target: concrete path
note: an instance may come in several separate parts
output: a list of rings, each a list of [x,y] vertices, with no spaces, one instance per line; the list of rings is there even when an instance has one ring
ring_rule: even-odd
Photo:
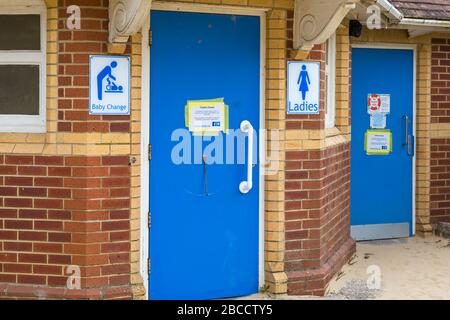
[[[363,242],[357,243],[357,253],[350,263],[334,278],[328,289],[328,297],[341,297],[345,299],[406,299],[410,300],[419,299],[435,299],[450,300],[450,241],[442,238],[435,237],[425,238],[415,237],[415,238],[395,240]]]
[[[407,239],[363,242],[357,243],[357,253],[353,258],[332,281],[328,288],[326,297],[279,296],[275,299],[286,300],[375,300],[414,300],[421,299],[450,300],[450,241],[445,239],[432,236],[426,239],[418,237]],[[241,300],[253,299],[260,300],[271,300],[275,297],[265,294],[260,294],[242,298]]]

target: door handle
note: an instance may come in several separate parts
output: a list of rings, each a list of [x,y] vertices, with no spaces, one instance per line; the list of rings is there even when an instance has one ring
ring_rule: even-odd
[[[410,121],[408,116],[404,115],[403,117],[404,127],[404,132],[402,145],[403,147],[407,145],[409,145],[409,123]]]
[[[414,136],[410,135],[408,135],[407,152],[408,156],[414,156]]]
[[[414,156],[414,136],[409,133],[409,129],[410,121],[409,116],[405,115],[401,118],[403,118],[404,126],[404,130],[402,142],[402,146],[407,148],[407,152],[408,156]]]
[[[247,180],[240,183],[239,189],[242,194],[246,194],[250,192],[253,187],[253,152],[254,140],[253,142],[254,136],[254,129],[249,121],[246,120],[241,123],[240,130],[248,135],[248,149],[247,172]]]

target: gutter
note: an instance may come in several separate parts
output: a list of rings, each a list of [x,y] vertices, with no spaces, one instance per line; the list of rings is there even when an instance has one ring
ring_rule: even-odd
[[[435,28],[450,28],[450,21],[448,20],[419,19],[411,18],[405,18],[403,14],[392,4],[387,0],[376,0],[376,4],[386,11],[388,15],[398,22],[399,25],[408,26]]]
[[[450,21],[448,20],[441,20],[421,19],[407,18],[403,18],[400,22],[399,24],[402,25],[413,26],[417,26],[435,28],[450,28]]]
[[[376,0],[376,4],[380,6],[387,14],[388,15],[395,20],[400,22],[400,21],[404,20],[404,17],[402,13],[393,5],[387,0]]]

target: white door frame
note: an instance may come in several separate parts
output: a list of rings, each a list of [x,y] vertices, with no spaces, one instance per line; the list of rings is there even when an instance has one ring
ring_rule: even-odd
[[[150,15],[146,20],[142,30],[142,59],[141,134],[141,202],[140,246],[141,250],[140,255],[140,272],[143,279],[147,297],[148,299],[148,286],[149,278],[147,268],[147,262],[149,258],[149,232],[148,223],[149,201],[149,194],[150,190],[149,185],[150,164],[148,160],[149,152],[148,147],[150,140],[150,48],[149,44],[150,24]],[[264,132],[265,126],[266,51],[266,12],[270,9],[264,8],[240,7],[184,3],[171,3],[154,1],[151,10],[190,12],[252,16],[256,16],[260,17],[261,32],[260,33],[260,105],[260,126],[261,132]],[[262,287],[265,282],[265,261],[264,257],[265,243],[265,177],[262,163],[260,163],[259,218],[259,286]],[[265,139],[259,138],[259,149],[266,151]]]
[[[412,50],[413,52],[413,119],[413,126],[412,131],[415,138],[414,141],[414,153],[412,167],[412,224],[413,236],[416,235],[416,179],[417,181],[416,172],[417,142],[417,113],[416,111],[417,105],[417,44],[385,43],[378,43],[380,42],[369,43],[363,42],[365,43],[358,43],[352,44],[351,48],[380,49],[407,50]]]

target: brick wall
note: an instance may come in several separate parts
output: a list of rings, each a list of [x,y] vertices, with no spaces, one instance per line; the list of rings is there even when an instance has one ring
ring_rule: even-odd
[[[450,135],[440,134],[440,137],[434,137],[431,140],[431,159],[430,206],[431,222],[436,223],[441,221],[450,222]],[[432,74],[431,97],[431,124],[447,131],[450,127],[450,39],[432,39]]]
[[[88,115],[88,54],[107,54],[108,0],[73,1],[49,0],[48,5],[48,47],[47,134],[1,134],[0,139],[0,205],[0,297],[53,298],[130,298],[134,295],[131,283],[132,268],[131,213],[132,167],[130,163],[130,117],[95,117]],[[67,5],[81,5],[82,27],[81,31],[68,31],[65,26]],[[67,289],[67,266],[79,267],[81,274],[81,290],[71,290]],[[128,45],[127,54],[132,50]]]
[[[432,139],[431,154],[431,183],[430,187],[431,215],[431,219],[432,223],[443,222],[450,222],[450,146],[450,138],[444,138],[440,139]]]
[[[102,55],[108,53],[108,0],[93,0],[89,1],[77,0],[59,0],[59,11],[58,32],[59,40],[58,93],[59,97],[58,110],[58,131],[63,132],[130,132],[130,116],[92,116],[88,114],[89,96],[89,55]],[[67,30],[66,25],[67,17],[66,8],[71,5],[79,5],[81,9],[81,30]],[[130,53],[130,45],[125,52]]]
[[[286,192],[287,202],[286,206],[287,254],[287,270],[294,270],[316,268],[325,263],[341,244],[342,240],[349,237],[349,185],[350,181],[349,146],[345,144],[322,151],[287,152],[287,163]]]
[[[66,287],[68,278],[67,267],[71,265],[80,267],[82,288],[97,288],[92,292],[69,292],[68,296],[78,294],[83,298],[85,294],[98,297],[105,293],[98,288],[127,286],[130,280],[130,236],[129,232],[130,182],[130,170],[127,157],[106,157],[16,156],[0,156],[0,228],[0,283],[8,283],[11,288],[14,284],[58,288]],[[23,291],[32,296],[37,293],[29,288]]]
[[[350,145],[348,137],[350,124],[349,87],[348,74],[349,62],[349,42],[347,29],[343,24],[337,38],[338,56],[337,67],[336,124],[338,128],[325,129],[325,99],[326,95],[325,72],[326,49],[325,44],[315,46],[306,60],[320,61],[321,65],[321,90],[320,115],[288,115],[286,121],[288,144],[286,153],[285,210],[285,268],[288,278],[288,293],[295,295],[324,295],[326,286],[331,278],[349,258],[354,252],[354,242],[350,237]],[[292,30],[292,18],[289,22],[289,29]],[[288,39],[288,49],[293,43]],[[289,49],[288,55],[293,56],[293,52]]]
[[[304,271],[321,269],[329,263],[331,259],[338,259],[339,263],[333,263],[329,266],[334,268],[334,272],[339,268],[339,264],[347,260],[346,252],[341,250],[350,238],[350,152],[348,144],[342,144],[337,146],[318,151],[299,151],[287,152],[286,158],[286,269],[292,280],[288,288],[290,294],[311,294],[322,295],[327,282],[333,274],[333,270],[318,271],[314,277],[308,277]]]
[[[1,203],[6,211],[0,211],[0,226],[8,232],[0,235],[0,274],[9,277],[0,281],[0,294],[14,297],[129,298],[133,295],[129,286],[143,281],[139,277],[140,165],[129,166],[130,153],[140,159],[140,35],[136,35],[127,47],[126,54],[132,55],[132,77],[133,81],[132,98],[133,117],[93,117],[88,115],[88,54],[107,54],[107,0],[49,0],[49,38],[52,55],[49,61],[50,69],[48,105],[48,133],[44,135],[13,135],[0,138],[0,147],[1,167],[11,185],[3,185],[6,181],[0,176]],[[267,15],[267,79],[266,128],[281,130],[282,142],[280,149],[286,156],[286,169],[266,178],[266,279],[273,293],[304,293],[323,294],[326,284],[352,251],[352,243],[348,241],[348,232],[340,232],[348,219],[346,177],[348,152],[348,143],[339,132],[330,134],[324,128],[324,102],[321,102],[321,116],[285,117],[285,88],[286,61],[292,53],[292,0],[247,1],[221,0],[214,3],[274,7]],[[66,278],[65,268],[71,264],[81,266],[83,291],[68,290],[64,287]],[[66,7],[73,4],[81,5],[82,31],[68,31],[65,27]],[[341,130],[346,128],[348,100],[345,96],[345,67],[343,67],[338,100]],[[312,52],[310,59],[324,61],[324,46],[320,45]],[[25,263],[19,260],[22,254],[39,255],[41,260]],[[26,240],[19,235],[23,232],[38,232],[40,238]],[[22,187],[40,192],[40,196],[21,196]],[[306,248],[284,250],[299,240]],[[12,157],[27,159],[27,164],[9,163]],[[23,210],[37,210],[41,216],[24,215]],[[41,229],[41,221],[47,221],[55,229]],[[291,208],[292,203],[298,202],[307,207]],[[300,211],[305,210],[311,216],[302,219]],[[40,186],[43,181],[62,184]],[[289,183],[299,183],[301,188],[291,187]],[[53,260],[53,256],[64,257],[65,260]],[[345,53],[338,56],[345,64]],[[210,0],[193,2],[211,3]],[[299,156],[305,151],[305,159]],[[300,176],[308,171],[308,177]],[[21,230],[24,225],[31,229]],[[20,186],[27,182],[32,185]]]

